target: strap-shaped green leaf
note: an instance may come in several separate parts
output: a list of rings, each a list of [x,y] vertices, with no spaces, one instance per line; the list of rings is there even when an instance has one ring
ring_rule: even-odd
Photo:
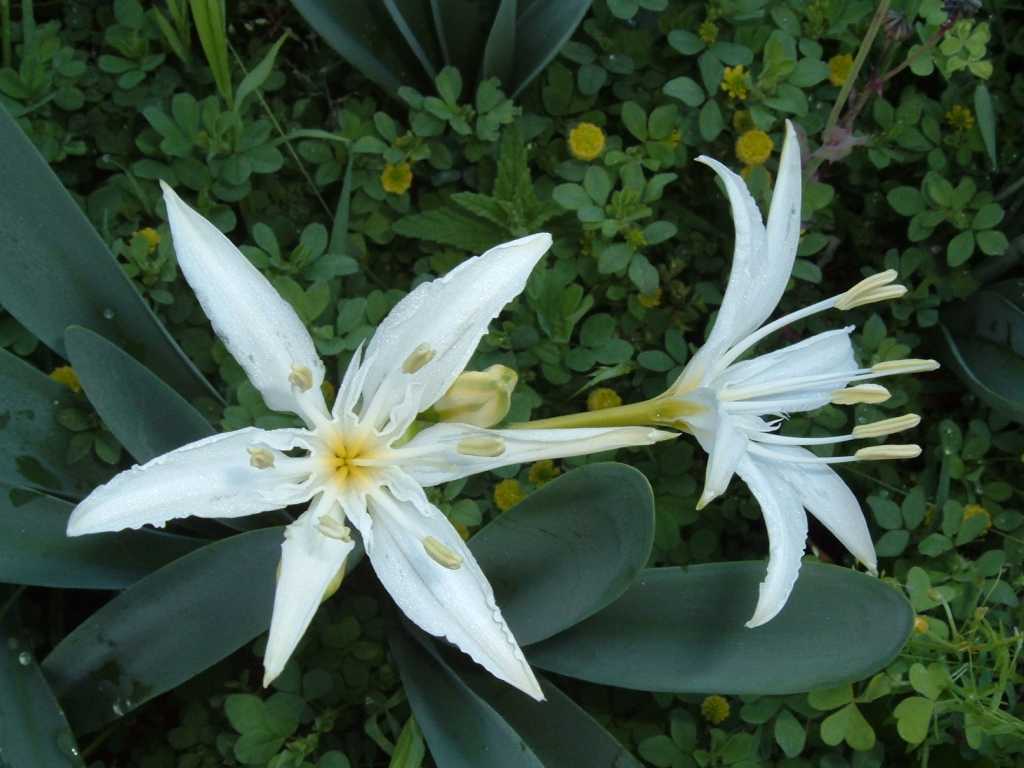
[[[443,59],[433,22],[430,0],[383,0],[384,5],[390,15],[393,22],[416,57],[428,77],[433,79],[443,66]]]
[[[82,496],[111,475],[113,470],[88,457],[70,465],[67,459],[72,433],[57,422],[58,413],[75,405],[75,397],[67,387],[51,379],[9,352],[0,349],[0,483],[33,488],[74,497]]]
[[[190,442],[215,434],[213,428],[193,406],[137,360],[100,335],[79,326],[73,326],[65,332],[65,343],[69,358],[89,399],[110,430],[140,464]]]
[[[497,603],[521,645],[542,641],[596,613],[621,596],[647,562],[653,542],[654,524],[654,505],[649,483],[640,472],[623,464],[601,463],[581,467],[551,482],[481,530],[470,542],[470,547],[494,589]]]
[[[278,527],[244,533],[210,544],[154,572],[121,593],[75,629],[46,658],[42,666],[77,733],[93,731],[156,696],[175,687],[229,655],[269,627],[283,529]]]
[[[734,694],[788,694],[865,678],[887,664],[899,651],[911,631],[913,613],[907,600],[896,590],[876,578],[832,565],[804,563],[797,583],[783,611],[774,620],[752,630],[743,626],[752,613],[765,567],[760,561],[645,570],[635,584],[616,602],[585,622],[527,650],[530,663],[549,671],[607,685],[650,691]]]
[[[12,620],[0,622],[0,764],[6,768],[84,768],[74,736],[57,702],[27,645],[20,641]],[[0,589],[0,604],[5,596]]]
[[[513,97],[521,92],[557,54],[572,35],[590,8],[592,0],[560,0],[556,3],[545,0],[524,0],[518,19],[516,38],[516,55],[514,82],[510,87]]]
[[[199,540],[148,529],[68,538],[66,528],[73,505],[55,498],[22,490],[0,486],[0,582],[35,586],[94,589],[123,589],[159,568],[191,552],[206,542]]]
[[[133,350],[142,362],[185,396],[217,396],[146,305],[86,217],[16,123],[0,107],[0,200],[0,261],[4,278],[0,282],[0,302],[16,319],[60,355],[65,356],[64,329],[73,324],[83,325]]]
[[[391,647],[399,667],[409,700],[436,763],[449,768],[578,768],[584,766],[615,766],[619,768],[640,768],[640,764],[606,731],[583,710],[548,681],[539,679],[547,701],[538,703],[517,690],[493,678],[456,652],[441,652],[434,642],[411,628],[412,635],[398,631],[392,636]]]

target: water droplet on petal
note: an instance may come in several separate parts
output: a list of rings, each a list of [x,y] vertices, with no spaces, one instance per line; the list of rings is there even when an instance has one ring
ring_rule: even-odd
[[[32,661],[32,655],[27,651],[22,651],[18,656],[18,663],[22,666],[26,667],[30,665]]]
[[[108,320],[113,320],[115,316],[114,310],[108,307],[103,310],[102,313],[103,317]]]

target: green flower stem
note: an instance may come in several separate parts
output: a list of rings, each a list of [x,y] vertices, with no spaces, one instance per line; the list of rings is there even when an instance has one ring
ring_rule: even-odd
[[[685,423],[683,417],[696,412],[696,406],[677,400],[660,396],[655,398],[637,403],[591,411],[580,412],[551,418],[509,425],[516,429],[643,426],[670,427],[686,431]]]

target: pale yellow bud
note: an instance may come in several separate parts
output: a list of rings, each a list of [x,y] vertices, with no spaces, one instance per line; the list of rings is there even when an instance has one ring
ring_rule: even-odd
[[[503,365],[493,365],[483,371],[465,372],[459,376],[449,389],[434,405],[431,409],[440,421],[462,423],[489,429],[503,420],[508,413],[511,403],[511,396],[518,379],[517,372]]]

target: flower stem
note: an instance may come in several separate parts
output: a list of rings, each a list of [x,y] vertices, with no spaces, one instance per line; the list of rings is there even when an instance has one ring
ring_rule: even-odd
[[[678,399],[661,396],[646,401],[593,411],[587,411],[545,419],[509,425],[515,429],[535,429],[641,426],[671,427],[685,431],[686,427],[683,417],[697,413],[701,408],[695,404]]]

